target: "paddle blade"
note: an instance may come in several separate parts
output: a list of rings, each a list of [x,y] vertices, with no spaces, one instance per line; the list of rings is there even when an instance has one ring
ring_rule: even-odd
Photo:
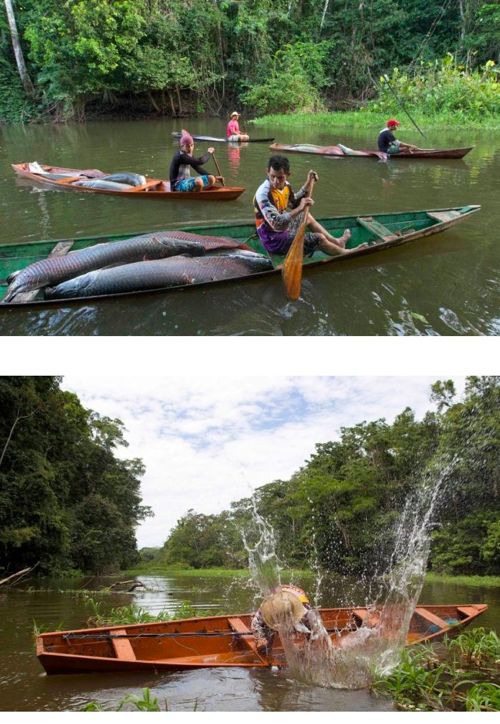
[[[305,224],[302,224],[298,231],[286,256],[282,271],[282,275],[286,290],[287,297],[292,300],[297,300],[300,296],[302,275],[303,257],[305,228]]]

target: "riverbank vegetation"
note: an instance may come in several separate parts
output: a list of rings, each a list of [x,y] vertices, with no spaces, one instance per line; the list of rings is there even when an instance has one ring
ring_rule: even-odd
[[[44,0],[4,1],[0,9],[0,121],[65,120],[106,115],[165,114],[175,116],[196,113],[220,115],[233,106],[244,104],[251,114],[357,109],[374,100],[381,111],[393,115],[397,106],[386,82],[380,80],[385,74],[408,104],[429,114],[443,113],[467,123],[498,112],[498,66],[500,46],[500,10],[495,0],[386,0],[361,4],[356,0],[271,0]]]
[[[84,408],[75,394],[61,390],[59,377],[20,377],[0,377],[0,571],[6,575],[37,564],[36,574],[55,575],[74,569],[89,572],[103,572],[134,564],[138,559],[135,535],[136,524],[151,512],[141,504],[140,479],[144,471],[142,462],[137,459],[126,460],[118,458],[116,450],[127,445],[122,423]]]
[[[500,491],[498,485],[498,443],[500,432],[500,377],[468,377],[463,400],[456,400],[452,381],[436,382],[430,395],[437,404],[437,411],[428,412],[419,422],[410,408],[404,409],[390,425],[384,419],[341,429],[339,440],[316,445],[315,451],[301,469],[288,480],[278,480],[258,488],[253,498],[236,501],[219,514],[207,515],[190,510],[179,520],[154,561],[165,569],[171,566],[198,569],[217,567],[246,568],[249,556],[242,541],[242,531],[255,530],[255,513],[266,518],[274,532],[278,557],[284,566],[332,571],[342,575],[358,577],[368,571],[384,572],[394,552],[395,537],[401,511],[412,501],[423,481],[439,491],[435,528],[432,534],[429,569],[438,575],[497,576],[500,572]]]
[[[391,697],[399,710],[411,711],[500,711],[500,686],[498,682],[500,651],[500,640],[495,632],[487,631],[483,628],[476,628],[460,634],[455,638],[445,637],[441,645],[421,645],[404,650],[399,665],[386,677],[378,679],[372,687],[374,691]]]
[[[249,545],[255,536],[255,515],[262,515],[273,529],[278,557],[285,569],[320,570],[356,578],[368,571],[383,573],[394,552],[394,541],[401,510],[413,500],[423,482],[439,491],[428,569],[437,576],[476,576],[478,585],[497,584],[500,573],[500,493],[498,483],[498,455],[500,431],[500,377],[468,377],[463,398],[457,400],[452,381],[435,382],[430,395],[437,407],[418,420],[410,408],[403,409],[391,425],[383,419],[340,429],[340,439],[316,445],[314,453],[290,479],[273,481],[257,489],[254,497],[235,501],[221,513],[209,515],[190,510],[180,518],[161,549],[145,549],[137,573],[172,570],[191,572],[216,568],[215,575],[246,575],[249,557],[241,535],[246,531]],[[117,449],[126,445],[122,423],[83,408],[76,395],[62,390],[57,377],[0,377],[0,578],[36,565],[36,575],[57,575],[69,570],[111,572],[137,565],[140,560],[136,547],[135,528],[151,511],[141,504],[140,483],[144,468],[140,460],[118,459]]]

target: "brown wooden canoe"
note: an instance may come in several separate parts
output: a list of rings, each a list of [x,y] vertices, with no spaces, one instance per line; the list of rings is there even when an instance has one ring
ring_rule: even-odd
[[[369,157],[382,158],[385,156],[381,152],[373,150],[360,150],[350,149],[347,154],[340,145],[326,146],[321,146],[310,144],[294,144],[290,145],[273,143],[269,146],[274,151],[298,153],[305,153],[340,158],[357,158]],[[410,158],[427,159],[461,159],[474,147],[465,147],[467,148],[445,149],[421,149],[412,152],[406,151],[390,155],[390,159]]]
[[[258,653],[250,627],[252,614],[195,618],[156,623],[146,623],[40,634],[36,640],[36,653],[47,674],[60,674],[96,671],[157,671],[220,667],[260,668],[286,664],[278,636],[271,657]],[[451,635],[488,609],[486,604],[467,604],[463,605],[418,605],[413,613],[406,641],[407,645],[436,640],[447,634]],[[379,621],[379,613],[360,608],[344,608],[319,609],[323,623],[334,645],[342,645],[342,639],[362,627],[375,627]]]
[[[145,177],[146,181],[143,185],[133,187],[123,184],[123,190],[114,188],[90,188],[74,184],[86,180],[101,180],[110,175],[97,169],[77,169],[39,164],[44,173],[38,173],[29,169],[32,164],[26,162],[17,164],[11,164],[13,169],[19,176],[52,188],[88,193],[112,194],[129,198],[146,198],[207,201],[213,201],[234,200],[245,191],[244,187],[215,186],[206,188],[198,192],[187,192],[171,191],[169,181]],[[52,178],[46,174],[65,176],[61,178]]]

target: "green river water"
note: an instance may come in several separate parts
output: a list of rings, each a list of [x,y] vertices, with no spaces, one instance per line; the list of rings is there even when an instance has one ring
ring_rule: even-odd
[[[374,697],[367,689],[345,690],[303,684],[289,677],[286,671],[250,670],[224,668],[195,671],[160,673],[46,675],[34,654],[33,621],[44,631],[85,627],[91,611],[81,596],[67,589],[90,588],[111,581],[73,580],[38,584],[40,590],[31,592],[14,589],[3,591],[0,597],[0,684],[2,693],[0,711],[79,711],[92,700],[111,710],[128,694],[140,695],[147,686],[165,709],[165,701],[170,711],[393,711],[390,700]],[[256,602],[244,579],[167,574],[138,577],[148,590],[94,597],[101,601],[104,609],[134,603],[153,614],[167,609],[173,615],[184,600],[205,614],[225,612],[241,613],[253,609]],[[487,603],[490,609],[477,620],[477,625],[500,631],[500,588],[475,587],[446,583],[425,584],[420,600],[424,603]],[[347,604],[342,598],[340,585],[325,581],[321,601],[322,606],[338,606]],[[361,588],[358,601],[364,601]]]
[[[401,130],[400,137],[421,145],[439,147],[476,146],[463,160],[404,160],[381,163],[373,159],[338,159],[292,154],[292,183],[299,187],[311,167],[321,176],[314,190],[316,217],[482,204],[481,212],[447,232],[389,252],[311,272],[305,278],[300,301],[291,303],[285,297],[280,277],[212,288],[170,293],[41,310],[10,310],[0,315],[0,335],[497,335],[500,328],[500,276],[499,211],[500,133],[476,131],[431,131],[424,144],[411,129]],[[270,151],[265,143],[247,144],[240,148],[216,143],[216,154],[227,184],[244,186],[247,190],[238,200],[220,203],[179,201],[129,200],[110,196],[48,190],[16,178],[9,164],[28,160],[79,168],[95,167],[111,172],[128,170],[165,178],[175,145],[170,133],[185,124],[194,133],[223,136],[224,123],[215,119],[96,122],[79,124],[2,127],[0,136],[0,244],[124,232],[155,230],[176,226],[252,219],[252,195],[263,179]],[[374,147],[377,128],[321,133],[312,128],[292,129],[260,126],[249,129],[254,136],[275,136],[277,142],[330,144],[340,141],[352,147]],[[199,142],[195,151],[203,153],[208,144]]]

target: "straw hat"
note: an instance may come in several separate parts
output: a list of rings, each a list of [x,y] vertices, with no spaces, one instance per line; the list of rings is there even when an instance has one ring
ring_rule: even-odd
[[[230,116],[231,118],[235,116],[238,117],[241,115],[238,112],[234,111],[233,111]]]
[[[270,628],[275,629],[286,627],[291,628],[303,618],[306,613],[306,609],[299,599],[297,595],[287,590],[281,590],[266,597],[261,605],[260,609],[263,620]]]

